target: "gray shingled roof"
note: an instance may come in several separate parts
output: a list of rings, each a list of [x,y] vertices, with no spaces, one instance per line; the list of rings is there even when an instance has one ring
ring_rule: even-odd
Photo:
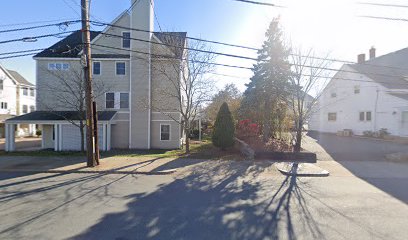
[[[79,57],[78,55],[82,50],[82,31],[76,31],[71,34],[62,40],[56,43],[50,47],[43,51],[35,55],[34,58],[52,57],[55,58],[74,58]],[[183,48],[186,38],[186,32],[165,32],[163,33],[154,33],[155,36],[161,41],[166,44],[176,44]],[[116,54],[92,54],[92,58],[130,58],[130,55]],[[181,57],[182,52],[182,48],[175,48],[171,51],[175,52],[178,57]],[[91,41],[102,32],[96,31],[91,31]]]
[[[361,73],[369,77],[374,81],[380,84],[389,89],[408,89],[408,81],[403,78],[408,78],[408,48],[404,48],[404,49],[381,56],[367,61],[361,64],[354,64],[348,65],[351,67]]]
[[[30,113],[14,117],[7,120],[5,121],[9,122],[16,121],[16,122],[21,121],[64,121],[69,120],[73,121],[80,120],[80,116],[79,116],[77,111],[35,111]],[[112,119],[116,113],[116,111],[98,111],[98,120],[101,121],[108,121]],[[85,117],[85,113],[83,113],[82,119],[86,118]]]
[[[7,68],[7,72],[11,73],[10,74],[17,83],[20,84],[31,86],[35,86],[27,80],[17,72],[12,70],[8,70]]]

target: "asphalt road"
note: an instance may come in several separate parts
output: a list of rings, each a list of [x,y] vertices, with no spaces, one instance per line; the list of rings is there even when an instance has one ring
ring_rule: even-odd
[[[286,177],[277,172],[271,163],[254,164],[246,162],[208,161],[191,166],[175,175],[151,176],[115,174],[107,175],[83,174],[50,174],[20,175],[0,173],[0,239],[178,239],[375,239],[405,239],[408,235],[408,207],[406,203],[376,187],[363,179],[347,172],[342,166],[331,160],[331,176],[326,178],[302,178]],[[400,180],[407,183],[407,178]]]

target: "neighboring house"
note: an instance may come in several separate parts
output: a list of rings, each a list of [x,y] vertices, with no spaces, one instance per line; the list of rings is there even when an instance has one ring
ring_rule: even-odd
[[[351,129],[353,134],[362,135],[364,131],[369,131],[376,132],[382,129],[386,129],[391,135],[400,136],[408,136],[408,83],[407,79],[408,73],[408,48],[407,48],[375,58],[375,48],[370,48],[370,59],[366,61],[364,53],[359,55],[357,64],[345,64],[341,68],[334,76],[326,87],[321,97],[316,105],[315,111],[310,122],[310,129],[325,132],[330,132],[334,133],[346,129]]]
[[[153,33],[153,5],[150,0],[131,0],[134,6],[130,12],[125,11],[110,24],[124,27],[108,27],[101,32],[91,31],[91,42],[93,66],[93,81],[103,83],[111,88],[96,99],[99,118],[99,141],[101,150],[120,149],[174,149],[181,148],[184,135],[179,124],[172,119],[182,119],[178,109],[179,103],[174,99],[165,97],[160,93],[165,89],[173,89],[177,91],[167,77],[171,76],[179,82],[181,75],[180,67],[185,63],[186,32]],[[78,128],[66,120],[77,121],[73,108],[57,106],[50,108],[56,100],[47,87],[56,81],[54,73],[62,74],[81,69],[82,41],[81,31],[77,31],[35,56],[37,71],[37,88],[38,94],[37,101],[38,111],[30,114],[7,121],[9,125],[27,122],[38,124],[42,127],[43,133],[42,147],[56,150],[80,150],[80,133]],[[9,151],[14,150],[12,135],[7,146]],[[172,57],[163,60],[163,55]],[[178,48],[167,46],[178,44]],[[133,29],[140,29],[146,31],[137,31]]]
[[[9,70],[0,65],[0,138],[5,137],[5,120],[20,115],[35,111],[35,88],[33,84],[29,82],[16,71]],[[15,129],[17,136],[30,136],[35,135],[35,125],[31,124],[18,124]]]

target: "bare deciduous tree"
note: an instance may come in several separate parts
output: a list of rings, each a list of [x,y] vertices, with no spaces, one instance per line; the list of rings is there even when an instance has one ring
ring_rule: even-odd
[[[328,74],[326,70],[330,63],[327,59],[327,57],[321,58],[316,57],[313,49],[308,50],[306,53],[299,49],[294,51],[291,58],[292,74],[290,79],[291,85],[291,93],[289,96],[289,100],[293,115],[294,123],[294,151],[297,152],[301,151],[302,133],[304,124],[310,117],[314,106],[322,94]]]
[[[210,53],[210,49],[202,42],[197,41],[189,43],[189,48],[203,50],[208,52],[192,51],[185,51],[184,46],[180,46],[180,41],[174,37],[169,37],[167,41],[167,45],[179,47],[170,48],[172,52],[171,56],[155,56],[154,60],[161,61],[156,64],[152,64],[152,68],[158,72],[165,80],[160,85],[153,89],[156,93],[151,106],[152,110],[160,112],[178,123],[185,134],[187,135],[185,141],[185,152],[190,153],[190,144],[188,135],[191,130],[192,122],[196,120],[201,111],[203,103],[211,100],[211,96],[214,84],[212,80],[207,76],[214,71],[214,54]],[[171,114],[172,112],[176,112],[178,116]]]
[[[41,69],[46,72],[51,76],[53,76],[53,82],[49,82],[43,86],[41,86],[43,92],[47,93],[43,95],[38,93],[37,98],[42,108],[52,112],[58,115],[60,111],[74,111],[76,116],[68,116],[61,114],[58,116],[62,117],[73,125],[79,128],[81,139],[81,151],[84,152],[85,123],[86,119],[85,92],[85,84],[83,70],[81,69],[76,69],[72,67],[68,70],[64,70],[54,71],[46,69]],[[95,99],[101,96],[111,88],[105,83],[97,79],[93,79],[93,95]]]

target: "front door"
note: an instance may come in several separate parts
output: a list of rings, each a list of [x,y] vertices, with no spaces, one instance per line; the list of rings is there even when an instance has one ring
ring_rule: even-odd
[[[402,117],[401,132],[403,136],[408,136],[408,111],[403,111],[402,113]]]

